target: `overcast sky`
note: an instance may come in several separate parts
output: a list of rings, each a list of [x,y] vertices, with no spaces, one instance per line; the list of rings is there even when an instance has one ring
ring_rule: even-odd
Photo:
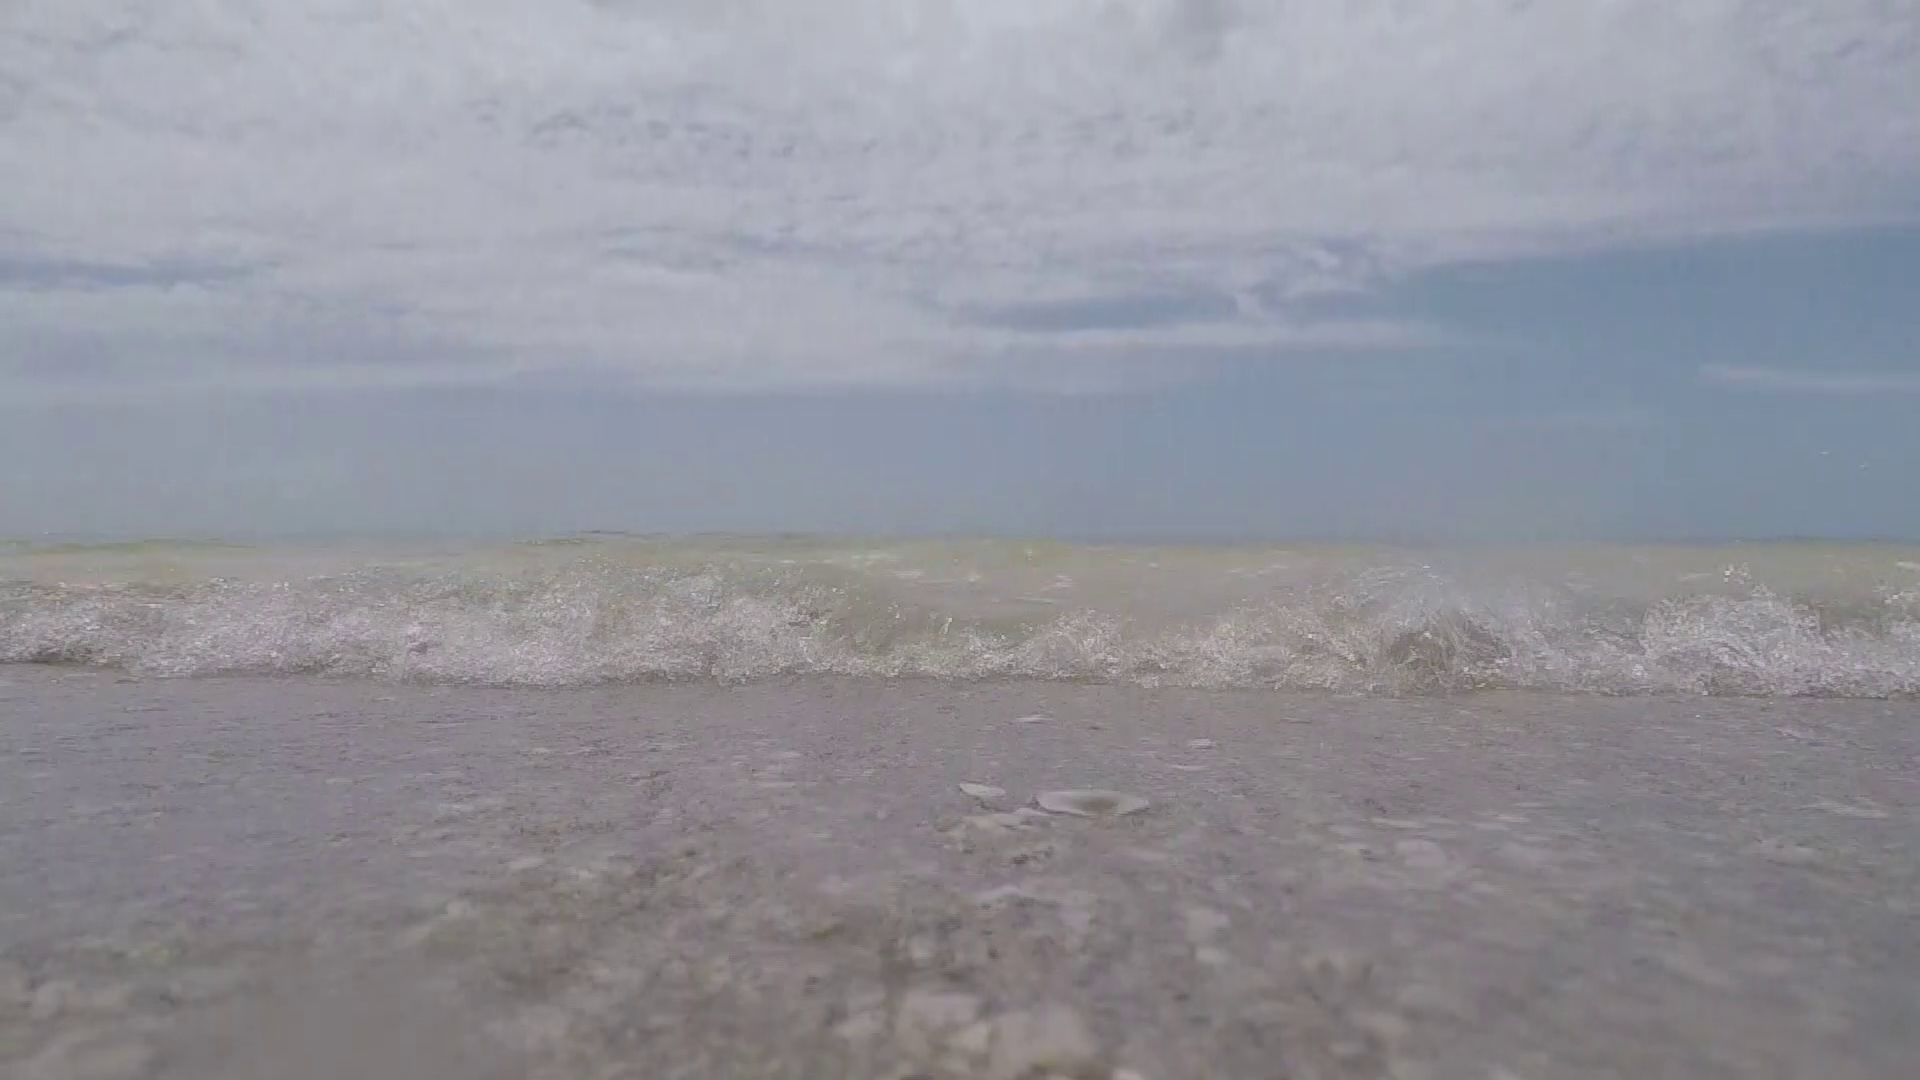
[[[603,0],[11,0],[0,22],[0,532],[555,532],[581,528],[1059,533],[1074,536],[1920,536],[1920,6],[1916,0]]]

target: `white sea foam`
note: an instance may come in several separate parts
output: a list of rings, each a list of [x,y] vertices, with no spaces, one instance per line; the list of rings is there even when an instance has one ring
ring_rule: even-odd
[[[0,661],[98,665],[168,676],[298,673],[389,679],[553,687],[654,680],[747,680],[789,674],[980,679],[1029,678],[1404,694],[1511,688],[1575,692],[1888,697],[1920,695],[1920,594],[1887,549],[1808,546],[1727,550],[1617,548],[1490,557],[1354,550],[1153,550],[995,544],[818,545],[796,542],[598,542],[406,555],[362,551],[137,547],[17,551],[0,559]],[[1020,603],[1037,581],[1054,584],[1055,606]]]

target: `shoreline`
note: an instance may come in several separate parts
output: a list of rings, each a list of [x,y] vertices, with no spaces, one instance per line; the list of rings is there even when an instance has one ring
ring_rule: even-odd
[[[1596,697],[1506,692],[1403,698],[1033,682],[954,683],[801,677],[734,686],[651,684],[558,691],[410,685],[315,678],[149,680],[103,671],[23,666],[0,670],[0,1056],[33,1077],[328,1075],[354,1047],[353,1075],[902,1077],[1124,1076],[1515,1077],[1897,1077],[1920,1049],[1920,702],[1894,700]],[[1149,800],[1143,813],[1087,820],[1036,809],[1040,791],[1107,787]]]

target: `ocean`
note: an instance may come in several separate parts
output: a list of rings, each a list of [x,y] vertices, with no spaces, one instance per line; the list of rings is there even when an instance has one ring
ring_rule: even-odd
[[[0,662],[94,666],[153,676],[306,675],[501,687],[570,687],[701,680],[736,683],[796,674],[965,681],[1028,679],[1210,689],[1274,689],[1412,696],[1501,689],[1615,695],[1901,698],[1920,694],[1920,547],[1888,544],[1792,543],[1441,549],[1352,546],[1107,546],[1009,540],[858,540],[596,534],[501,544],[122,542],[0,544]]]
[[[1348,547],[1098,547],[1054,543],[587,536],[511,544],[12,544],[0,560],[0,882],[0,1076],[142,1080],[785,1078],[804,1080],[1223,1077],[1896,1080],[1920,1057],[1920,549],[1823,544],[1429,550]]]

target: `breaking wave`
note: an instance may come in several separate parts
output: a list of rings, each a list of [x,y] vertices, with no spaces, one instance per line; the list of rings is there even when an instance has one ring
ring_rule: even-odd
[[[589,556],[526,570],[372,566],[283,579],[62,583],[22,579],[0,582],[0,661],[104,666],[160,676],[304,674],[507,686],[564,687],[656,680],[738,681],[804,674],[959,680],[1030,678],[1213,688],[1282,688],[1368,694],[1415,694],[1510,689],[1619,694],[1893,697],[1920,696],[1920,588],[1881,587],[1846,600],[1800,598],[1732,577],[1710,589],[1643,598],[1608,597],[1568,585],[1468,583],[1417,567],[1376,567],[1326,575],[1172,615],[1090,598],[979,597],[963,602],[891,587],[914,574],[818,564],[645,567]]]

